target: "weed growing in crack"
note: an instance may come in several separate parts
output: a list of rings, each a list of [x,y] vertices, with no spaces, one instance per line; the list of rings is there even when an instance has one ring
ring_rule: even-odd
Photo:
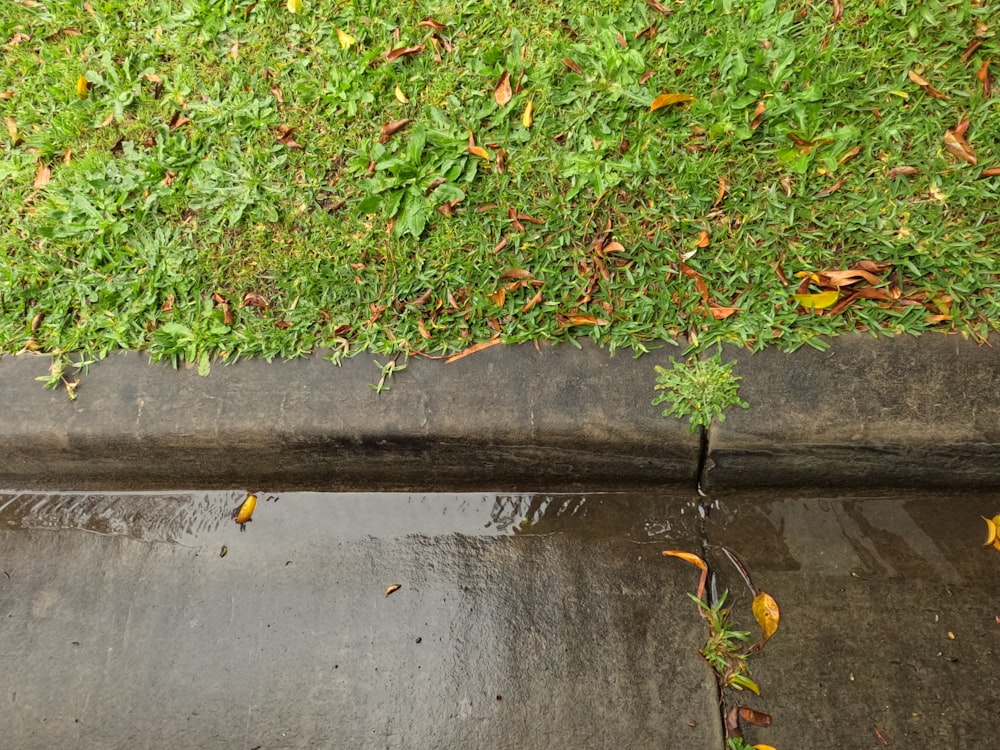
[[[721,687],[730,687],[740,690],[747,689],[759,695],[760,691],[757,685],[750,677],[749,667],[746,661],[750,636],[749,631],[738,630],[736,625],[729,617],[730,610],[724,605],[729,592],[724,592],[714,604],[710,605],[693,595],[689,594],[699,607],[704,617],[709,621],[710,635],[705,645],[699,652],[716,673]]]
[[[668,407],[662,412],[663,416],[688,417],[691,431],[695,432],[699,427],[708,427],[714,419],[722,423],[725,419],[724,410],[735,404],[745,409],[750,406],[739,398],[739,382],[741,378],[731,372],[736,361],[723,363],[720,353],[706,359],[692,358],[681,364],[671,357],[672,369],[655,366],[658,376],[654,389],[666,391],[651,402],[655,405],[667,403]]]

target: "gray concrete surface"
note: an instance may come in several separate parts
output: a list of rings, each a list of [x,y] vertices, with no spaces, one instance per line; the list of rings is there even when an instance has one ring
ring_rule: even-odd
[[[702,441],[681,422],[663,419],[653,405],[654,365],[679,352],[667,348],[639,361],[623,350],[614,355],[585,343],[580,350],[570,346],[497,346],[452,363],[413,359],[386,383],[391,389],[377,395],[371,387],[381,376],[371,357],[359,356],[337,367],[318,356],[287,362],[248,361],[214,367],[209,377],[150,363],[142,354],[115,355],[90,367],[75,401],[69,402],[63,392],[43,390],[35,378],[48,371],[48,358],[32,356],[0,358],[0,487],[113,489],[241,486],[249,484],[330,490],[455,489],[594,489],[695,483]]]
[[[696,651],[704,626],[687,596],[697,572],[659,554],[665,546],[698,549],[697,515],[689,497],[611,495],[568,498],[475,495],[366,497],[284,493],[271,502],[263,492],[254,519],[242,534],[228,513],[244,496],[231,492],[104,495],[0,494],[0,745],[20,750],[150,748],[175,750],[321,748],[539,748],[719,748],[722,742],[716,681]],[[383,592],[393,583],[403,587],[388,597]]]
[[[995,668],[1000,654],[1000,552],[982,545],[987,529],[981,517],[1000,514],[1000,494],[874,495],[851,497],[841,493],[807,496],[793,493],[735,494],[721,500],[705,524],[713,568],[733,594],[734,616],[758,632],[748,608],[752,597],[720,547],[730,547],[751,572],[755,585],[773,595],[782,611],[778,633],[750,663],[762,694],[728,693],[728,704],[740,702],[773,715],[773,724],[767,729],[744,725],[747,741],[782,748],[851,748],[861,750],[892,748],[940,748],[977,750],[995,746],[1000,729],[1000,672]]]
[[[730,408],[725,422],[693,435],[685,422],[664,418],[652,403],[656,366],[681,353],[670,347],[636,359],[624,350],[612,355],[591,345],[497,346],[452,363],[413,359],[386,383],[392,389],[376,395],[379,372],[371,357],[359,356],[337,367],[317,356],[289,362],[250,361],[215,367],[209,377],[150,363],[142,354],[121,354],[91,366],[73,403],[60,391],[46,391],[34,380],[48,371],[48,358],[30,355],[0,358],[0,486],[66,489],[166,489],[264,484],[285,489],[354,490],[585,490],[664,486],[703,487],[716,490],[762,487],[924,487],[993,489],[1000,486],[1000,338],[990,348],[947,335],[874,339],[865,335],[838,336],[825,353],[806,348],[793,354],[730,349],[749,409]]]
[[[993,346],[979,346],[958,336],[929,335],[877,339],[861,334],[835,337],[826,351],[805,348],[789,355],[769,350],[754,354],[730,347],[725,358],[738,360],[734,371],[742,377],[740,396],[751,405],[748,410],[729,409],[725,423],[712,426],[702,486],[716,490],[760,487],[943,488],[1000,489],[1000,338],[993,339]]]

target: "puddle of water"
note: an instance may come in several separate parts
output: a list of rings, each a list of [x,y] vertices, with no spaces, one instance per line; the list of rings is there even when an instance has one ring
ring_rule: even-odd
[[[584,495],[466,493],[445,494],[347,493],[292,492],[276,494],[259,493],[252,523],[247,524],[246,533],[276,535],[304,540],[348,540],[368,537],[395,538],[407,536],[459,535],[485,537],[566,533],[588,538],[627,537],[639,541],[665,541],[692,530],[698,517],[696,496],[604,492]],[[232,517],[247,495],[241,490],[217,492],[71,493],[0,492],[0,529],[17,530],[37,529],[74,530],[146,541],[198,546],[239,530]]]

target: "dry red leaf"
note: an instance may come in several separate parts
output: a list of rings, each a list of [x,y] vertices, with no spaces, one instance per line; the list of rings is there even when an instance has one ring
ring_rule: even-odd
[[[745,721],[755,726],[762,727],[767,727],[771,725],[773,720],[771,715],[763,712],[757,711],[749,707],[739,706],[739,715]]]
[[[655,73],[651,70],[647,70],[642,75],[639,80],[639,85],[644,85]]]
[[[657,25],[654,21],[654,23],[639,31],[634,35],[634,39],[638,39],[642,37],[646,38],[647,42],[655,38],[657,31]]]
[[[583,75],[583,70],[577,63],[572,60],[568,58],[563,58],[562,63],[569,69],[573,72],[579,75]]]
[[[424,44],[405,47],[399,47],[386,51],[382,56],[389,62],[393,62],[399,59],[422,53],[426,49]]]
[[[509,103],[513,95],[510,79],[510,72],[504,71],[494,88],[494,98],[497,104],[502,107]]]
[[[520,232],[524,232],[525,228],[523,224],[518,220],[517,211],[512,206],[508,210],[508,216],[516,230]]]
[[[987,98],[991,97],[992,93],[991,79],[989,73],[990,60],[983,60],[983,62],[976,74],[977,79],[981,82],[983,97]]]
[[[386,123],[381,126],[381,132],[379,140],[380,143],[386,143],[392,136],[411,122],[413,118],[403,118]]]
[[[981,177],[1000,176],[1000,166],[984,169],[981,174]]]

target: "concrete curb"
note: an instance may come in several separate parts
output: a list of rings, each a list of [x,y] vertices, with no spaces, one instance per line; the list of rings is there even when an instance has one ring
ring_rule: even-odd
[[[928,335],[877,339],[859,334],[834,337],[828,350],[803,349],[791,355],[769,350],[754,354],[732,348],[725,355],[738,361],[733,371],[742,376],[740,396],[752,406],[747,410],[729,409],[726,421],[710,429],[703,483],[706,488],[799,487],[988,489],[1000,487],[1000,337],[993,337],[990,346],[979,346],[958,336]]]
[[[390,388],[378,394],[371,387],[381,376],[370,356],[357,356],[338,367],[318,356],[285,362],[248,361],[214,368],[209,377],[150,363],[147,357],[133,353],[113,356],[91,367],[73,403],[61,392],[44,390],[33,378],[47,373],[47,357],[21,357],[0,359],[0,382],[7,411],[0,428],[0,486],[63,489],[135,488],[140,489],[243,487],[343,490],[569,490],[695,484],[702,440],[679,421],[663,419],[651,403],[655,375],[652,367],[680,349],[663,349],[641,360],[586,344],[579,349],[571,346],[497,346],[451,363],[414,358],[385,384]]]
[[[849,334],[836,338],[825,353],[809,349],[795,353],[730,351],[749,410],[729,409],[726,420],[699,436],[652,405],[655,364],[665,364],[682,349],[672,346],[637,359],[622,351],[613,356],[594,346],[496,346],[452,363],[415,359],[388,381],[390,389],[377,395],[370,386],[380,378],[371,357],[358,356],[337,367],[317,356],[288,362],[249,361],[214,369],[210,377],[149,363],[144,354],[122,353],[92,366],[74,403],[61,392],[43,390],[35,378],[47,373],[48,358],[35,356],[0,358],[0,390],[6,411],[0,427],[0,487],[51,489],[161,489],[237,487],[340,490],[448,490],[573,491],[704,484],[707,489],[825,486],[851,488],[930,486],[975,489],[1000,487],[1000,340],[990,349],[952,335],[882,339]]]

